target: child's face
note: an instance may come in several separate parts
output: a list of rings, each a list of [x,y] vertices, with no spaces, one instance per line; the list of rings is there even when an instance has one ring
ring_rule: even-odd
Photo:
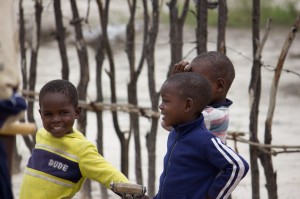
[[[49,132],[55,137],[63,137],[64,135],[72,132],[72,129],[75,119],[78,119],[80,111],[80,107],[74,108],[74,106],[73,105],[67,97],[59,93],[50,93],[45,95],[41,100],[40,98],[40,110],[39,110],[43,124],[44,128]]]
[[[160,111],[161,109],[161,114],[163,115],[162,119],[164,123],[165,126],[172,126],[180,124],[185,123],[187,118],[186,115],[186,100],[182,99],[178,93],[181,91],[178,91],[173,83],[167,82],[162,85],[161,92],[160,92],[162,100],[160,105],[159,106]]]

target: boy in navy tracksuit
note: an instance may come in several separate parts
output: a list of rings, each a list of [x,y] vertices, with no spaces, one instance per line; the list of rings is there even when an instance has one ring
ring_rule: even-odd
[[[163,120],[166,126],[172,126],[173,128],[169,135],[167,145],[167,152],[164,159],[164,168],[160,178],[159,190],[154,199],[197,199],[220,198],[227,198],[248,171],[249,167],[247,162],[230,148],[222,143],[220,139],[216,137],[206,129],[202,112],[211,100],[211,88],[209,82],[201,75],[192,72],[190,73],[180,73],[173,75],[166,80],[162,86],[161,91],[162,102],[159,107],[163,116]]]
[[[235,77],[235,70],[233,65],[231,61],[225,54],[215,51],[210,51],[199,54],[190,63],[186,61],[182,61],[174,65],[172,70],[172,74],[183,72],[194,72],[199,74],[205,77],[210,83],[212,91],[212,94],[210,102],[206,108],[204,109],[202,113],[204,117],[206,127],[211,133],[220,138],[223,143],[226,143],[227,132],[229,123],[229,109],[233,102],[227,98],[227,94],[230,88]],[[162,121],[162,126],[167,130],[173,129],[165,126]]]

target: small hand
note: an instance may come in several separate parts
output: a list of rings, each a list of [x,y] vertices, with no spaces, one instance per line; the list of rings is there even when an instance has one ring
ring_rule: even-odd
[[[191,69],[189,66],[189,62],[185,61],[182,61],[180,62],[176,64],[175,63],[172,69],[172,73],[171,73],[172,75],[177,73],[190,71]]]
[[[184,72],[190,72],[192,68],[191,65],[186,65],[184,68]]]

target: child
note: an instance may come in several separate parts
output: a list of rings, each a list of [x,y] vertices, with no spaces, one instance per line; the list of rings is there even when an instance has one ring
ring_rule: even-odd
[[[170,76],[163,84],[161,90],[161,95],[162,101],[159,106],[165,125],[173,127],[168,137],[167,146],[167,152],[164,158],[164,168],[160,178],[159,190],[154,199],[179,199],[183,198],[196,199],[219,198],[227,198],[248,171],[249,167],[247,162],[240,156],[227,146],[223,144],[220,139],[209,132],[205,126],[202,112],[211,100],[211,87],[207,79],[196,73],[191,72],[189,73],[180,73]]]
[[[10,155],[9,151],[11,151],[11,143],[13,143],[14,138],[10,135],[12,135],[11,131],[5,131],[10,125],[12,123],[22,117],[27,106],[25,99],[17,94],[18,93],[13,93],[11,97],[7,99],[0,99],[0,193],[1,199],[13,199],[13,195],[11,183],[10,166]],[[7,141],[11,140],[9,145]],[[3,85],[4,87],[9,85]],[[7,87],[6,90],[10,90]]]
[[[38,131],[36,135],[36,144],[31,156],[26,167],[21,187],[20,194],[20,199],[39,198],[72,198],[80,189],[86,179],[89,178],[102,184],[109,188],[112,181],[117,182],[122,182],[127,183],[128,179],[103,158],[98,152],[96,148],[91,142],[87,141],[83,134],[73,128],[74,121],[78,118],[81,110],[78,106],[78,98],[77,91],[74,85],[65,80],[53,80],[44,85],[39,94],[39,111],[43,124],[43,128]]]
[[[206,126],[213,134],[217,136],[226,144],[226,139],[229,120],[229,108],[232,103],[232,101],[226,98],[229,89],[235,77],[235,72],[233,64],[230,60],[226,55],[219,52],[213,51],[209,51],[201,54],[195,57],[190,64],[186,61],[182,61],[174,65],[172,72],[174,74],[185,71],[189,71],[197,73],[203,76],[209,80],[212,90],[212,98],[208,106],[204,109],[203,113],[205,121]]]

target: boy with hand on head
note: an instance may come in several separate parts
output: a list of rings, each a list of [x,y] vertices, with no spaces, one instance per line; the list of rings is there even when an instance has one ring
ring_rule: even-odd
[[[162,101],[159,106],[165,125],[173,127],[168,137],[166,154],[164,158],[164,164],[163,171],[160,178],[159,190],[154,199],[185,199],[183,198],[196,199],[227,198],[246,174],[249,169],[249,165],[244,159],[223,143],[220,139],[209,132],[205,126],[203,114],[201,113],[211,100],[211,86],[207,79],[196,73],[191,72],[189,73],[180,73],[170,76],[163,84],[160,92]]]
[[[172,75],[181,72],[194,72],[203,76],[209,81],[212,91],[212,96],[211,100],[208,105],[203,111],[204,118],[207,129],[211,131],[214,135],[219,137],[226,144],[226,139],[228,126],[229,122],[229,108],[232,103],[232,101],[226,98],[228,92],[235,77],[235,72],[233,64],[230,60],[226,55],[216,51],[211,51],[202,53],[194,58],[190,64],[186,61],[182,61],[174,65],[172,71]],[[162,127],[168,130],[169,128],[165,126],[162,121]]]
[[[98,152],[95,145],[88,141],[81,132],[73,128],[74,121],[78,118],[81,110],[78,104],[78,97],[76,88],[73,84],[65,80],[53,80],[44,85],[41,90],[39,96],[40,115],[43,123],[43,128],[39,130],[36,135],[36,144],[33,150],[24,174],[20,192],[20,199],[47,198],[51,199],[66,198],[72,198],[80,189],[87,177],[100,183],[110,189],[110,182],[120,182],[129,183],[128,179],[101,156]]]

